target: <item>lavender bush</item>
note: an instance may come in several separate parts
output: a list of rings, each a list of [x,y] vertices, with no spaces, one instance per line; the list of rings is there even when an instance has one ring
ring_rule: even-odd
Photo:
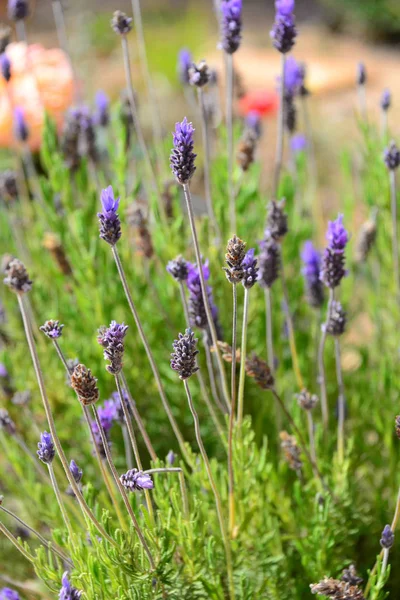
[[[397,145],[388,142],[390,102],[386,93],[384,136],[371,116],[359,121],[362,142],[345,153],[344,188],[349,152],[357,152],[363,198],[372,217],[356,232],[351,218],[356,198],[329,216],[325,248],[319,246],[325,232],[299,198],[316,192],[310,131],[302,132],[296,110],[307,94],[304,67],[291,56],[297,35],[294,0],[277,0],[271,44],[282,54],[276,169],[266,195],[260,188],[256,149],[263,131],[254,114],[244,123],[233,113],[232,86],[228,86],[226,123],[215,126],[210,108],[218,82],[205,61],[193,63],[190,50],[180,52],[179,75],[189,105],[178,123],[167,123],[173,136],[152,145],[143,137],[140,112],[132,86],[127,36],[137,27],[145,68],[146,60],[139,2],[133,2],[135,19],[117,10],[110,18],[121,45],[129,94],[113,106],[100,91],[90,108],[79,105],[70,112],[60,133],[48,117],[36,164],[28,149],[29,131],[20,108],[15,113],[16,154],[10,154],[0,176],[0,248],[4,283],[0,296],[0,599],[127,599],[303,600],[316,596],[341,600],[383,600],[400,585],[397,533],[400,502],[397,460],[400,450],[400,416],[396,416],[398,355]],[[217,5],[222,48],[226,54],[228,83],[233,81],[233,57],[247,30],[240,0],[221,0]],[[204,156],[208,215],[194,216],[191,186],[200,184]],[[22,36],[30,3],[9,0],[9,15]],[[197,108],[189,84],[199,88],[202,123],[197,133]],[[356,322],[371,324],[371,333],[356,341]],[[61,3],[55,13],[60,41],[64,39]],[[1,59],[5,81],[12,79],[13,67]],[[365,68],[356,82],[366,92]],[[219,153],[209,153],[211,134]],[[164,174],[168,158],[169,147],[171,175]],[[147,86],[155,100],[149,72]]]

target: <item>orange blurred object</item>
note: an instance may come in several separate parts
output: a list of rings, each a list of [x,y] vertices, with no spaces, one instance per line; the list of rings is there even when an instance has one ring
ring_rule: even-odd
[[[21,107],[29,130],[29,138],[28,142],[32,150],[37,150],[40,146],[45,110],[49,113],[56,122],[58,127],[61,127],[65,111],[71,106],[74,96],[74,83],[73,72],[67,55],[61,49],[46,49],[40,45],[27,45],[23,42],[9,44],[5,52],[11,63],[11,79],[8,84],[0,76],[0,147],[8,147],[17,145],[13,133],[13,111],[16,106]]]
[[[263,117],[275,114],[278,106],[278,95],[273,91],[264,89],[262,90],[256,90],[247,94],[240,99],[239,104],[239,109],[242,116],[245,116],[252,112],[258,113],[260,117]]]

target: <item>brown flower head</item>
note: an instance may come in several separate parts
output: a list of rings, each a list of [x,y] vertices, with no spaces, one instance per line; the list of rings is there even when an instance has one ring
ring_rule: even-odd
[[[78,364],[73,371],[70,381],[71,386],[76,393],[79,399],[85,406],[93,404],[99,399],[99,391],[97,385],[97,380],[93,375],[90,369],[88,369],[84,364]]]
[[[250,358],[246,358],[245,369],[248,376],[254,379],[258,386],[265,390],[273,388],[274,384],[274,379],[272,375],[269,367],[266,362],[261,359],[254,353],[253,353]]]
[[[325,578],[318,583],[309,585],[313,594],[318,594],[334,600],[365,600],[362,590],[358,587],[347,582],[329,578]]]

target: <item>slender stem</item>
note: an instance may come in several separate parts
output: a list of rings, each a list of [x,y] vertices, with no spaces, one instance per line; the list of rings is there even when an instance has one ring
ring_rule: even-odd
[[[231,600],[235,598],[233,575],[233,571],[231,551],[227,530],[223,515],[223,510],[221,497],[213,475],[211,465],[201,437],[199,417],[194,406],[187,380],[184,380],[184,385],[187,396],[189,407],[194,421],[196,438],[206,469],[210,485],[214,495],[221,534],[225,548],[230,597]]]
[[[157,197],[161,217],[165,215],[164,210],[158,189],[157,181],[151,162],[138,115],[134,94],[132,78],[128,44],[126,36],[124,34],[121,38],[124,62],[125,73],[127,84],[129,101],[132,119],[141,151],[143,155],[146,166],[153,190]],[[147,194],[149,198],[151,197],[150,190],[147,190]]]
[[[271,288],[267,287],[265,290],[265,296],[266,318],[266,326],[267,348],[268,364],[272,375],[274,375],[275,369],[275,363],[273,343],[272,313]]]
[[[92,522],[102,536],[108,540],[113,545],[118,547],[116,543],[107,533],[104,528],[96,518],[84,499],[80,490],[70,472],[68,462],[57,434],[55,424],[46,390],[34,339],[26,311],[24,302],[22,296],[18,294],[17,297],[27,340],[44,407],[52,438],[68,480],[76,496],[82,510],[85,514]]]
[[[16,30],[16,36],[18,41],[21,42],[26,42],[27,44],[27,39],[25,21],[22,19],[18,19],[15,24]]]
[[[218,344],[218,340],[214,321],[211,310],[207,288],[204,277],[203,269],[196,228],[189,184],[187,183],[183,185],[183,187],[185,196],[195,252],[202,293],[203,301],[211,336],[217,359],[223,390],[224,398],[229,412],[230,410],[230,396],[225,373],[224,365]]]
[[[143,76],[145,80],[149,99],[151,105],[153,136],[154,145],[157,157],[158,167],[159,174],[165,173],[164,158],[162,152],[163,141],[162,140],[162,129],[159,111],[154,87],[150,72],[147,55],[142,17],[140,4],[140,0],[132,0],[133,20],[137,35],[139,55]]]
[[[55,475],[53,467],[51,463],[48,466],[49,473],[53,489],[61,512],[63,519],[68,531],[71,542],[75,534],[74,533],[70,520],[64,504]]]
[[[62,4],[61,0],[52,0],[52,6],[54,19],[56,27],[57,34],[58,40],[59,45],[64,52],[69,56],[69,49],[64,16]]]
[[[53,344],[62,363],[67,373],[68,377],[72,374],[69,366],[63,352],[62,351],[57,340],[53,338]]]
[[[301,373],[299,365],[298,355],[296,347],[294,331],[293,322],[290,310],[289,299],[285,275],[284,265],[281,252],[281,275],[282,289],[285,303],[286,307],[286,314],[288,330],[290,348],[292,359],[293,369],[295,374],[297,385],[301,391],[304,387],[304,382]]]
[[[233,81],[234,77],[233,68],[233,55],[225,53],[226,69],[226,118],[227,136],[228,174],[228,193],[229,201],[230,227],[232,232],[236,232],[236,217],[235,194],[233,179],[234,153],[233,128]]]
[[[344,459],[344,432],[345,410],[345,404],[344,385],[341,364],[341,355],[339,338],[335,337],[334,343],[335,347],[335,352],[336,372],[339,391],[338,406],[338,424],[337,443],[339,464],[342,464]]]
[[[400,278],[399,259],[398,236],[398,228],[397,221],[398,221],[397,210],[396,178],[395,172],[392,168],[389,173],[390,181],[391,208],[392,216],[392,226],[393,230],[392,237],[393,262],[394,276],[396,288],[397,299],[400,300]]]
[[[233,305],[232,330],[232,352],[231,375],[231,413],[235,413],[236,407],[236,363],[237,335],[237,286],[234,282],[232,285]]]
[[[204,92],[202,88],[198,88],[198,96],[201,113],[201,119],[203,143],[204,157],[204,179],[207,213],[216,237],[216,244],[219,245],[221,241],[221,233],[216,218],[213,206],[211,190],[211,180],[210,157],[210,146],[206,110],[204,100]]]
[[[358,93],[359,107],[361,116],[364,121],[367,121],[367,113],[366,92],[366,88],[365,84],[361,84],[359,85],[358,86]]]
[[[381,134],[382,140],[386,143],[388,136],[388,111],[386,110],[381,109]]]
[[[146,352],[156,383],[163,406],[179,444],[181,452],[188,464],[190,464],[190,458],[185,446],[184,439],[180,431],[177,423],[172,413],[172,411],[166,396],[156,363],[149,344],[145,334],[128,285],[125,274],[116,246],[112,246],[112,252],[129,306],[134,318],[141,340]]]
[[[245,287],[244,303],[243,318],[242,331],[241,348],[240,367],[239,384],[238,407],[238,424],[240,428],[243,420],[244,408],[244,397],[245,375],[245,368],[247,349],[247,336],[249,305],[249,289]]]
[[[234,479],[233,454],[233,435],[236,413],[236,358],[237,336],[237,286],[234,282],[232,285],[233,297],[233,312],[232,335],[232,354],[231,377],[231,409],[229,417],[228,440],[228,468],[229,490],[229,531],[232,538],[234,534],[235,522],[235,501],[234,494],[235,490]]]
[[[135,402],[132,397],[125,375],[123,371],[121,371],[120,376],[124,390],[127,395],[129,406],[132,411],[134,418],[151,458],[151,460],[156,461],[157,459],[157,455],[151,442],[148,434]]]
[[[316,452],[315,441],[314,428],[314,424],[311,411],[307,409],[306,414],[307,412],[307,417],[309,436],[310,453],[312,458],[315,463],[317,462]]]
[[[284,107],[285,85],[285,76],[286,54],[281,54],[281,70],[280,93],[279,109],[277,127],[277,141],[275,163],[275,167],[273,188],[272,199],[277,199],[279,185],[283,160],[284,136]]]
[[[190,328],[190,318],[188,306],[186,297],[184,284],[183,281],[180,281],[179,284],[180,293],[182,306],[184,311],[185,319],[188,328],[189,326]]]
[[[206,361],[209,377],[212,394],[215,402],[222,412],[223,414],[227,414],[227,409],[220,399],[217,387],[216,381],[212,359],[206,332],[203,336],[203,345],[205,350],[206,356]]]
[[[107,440],[95,405],[92,405],[93,412],[101,437],[108,463],[116,484],[120,492],[127,510],[140,541],[147,556],[152,569],[153,571],[155,568],[155,564],[150,550],[141,530],[140,526],[133,511],[124,487],[121,482],[113,461]]]
[[[330,287],[326,322],[322,327],[318,355],[319,384],[320,384],[321,405],[324,428],[327,429],[329,420],[329,416],[327,396],[325,371],[324,356],[324,351],[327,335],[327,326],[331,318],[334,299],[334,289]]]
[[[123,423],[121,428],[122,430],[123,438],[125,453],[126,462],[128,470],[132,470],[133,466],[132,449],[130,444],[129,435],[127,427],[125,423]]]
[[[137,443],[132,423],[124,397],[121,382],[119,375],[115,375],[115,380],[120,401],[123,411],[125,419],[125,424],[128,430],[129,437],[132,447],[137,467],[141,472],[143,468]],[[149,514],[151,519],[153,523],[155,523],[154,516],[154,512],[151,498],[149,490],[145,489],[144,493]]]
[[[15,537],[0,520],[0,530],[12,543],[21,553],[29,562],[33,563],[33,556],[25,550],[25,549],[18,541]]]
[[[64,561],[68,562],[68,564],[73,568],[73,563],[69,557],[49,542],[38,532],[14,513],[0,504],[0,510],[1,510],[16,520],[23,527],[35,535],[39,540],[49,551],[53,551],[57,556]]]

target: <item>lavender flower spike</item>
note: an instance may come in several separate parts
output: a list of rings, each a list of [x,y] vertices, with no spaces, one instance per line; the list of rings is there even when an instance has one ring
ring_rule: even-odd
[[[281,262],[281,253],[280,246],[267,229],[265,239],[260,245],[261,251],[259,258],[259,269],[260,273],[259,280],[260,286],[266,288],[271,288],[274,282],[278,279]]]
[[[170,450],[166,458],[166,462],[171,466],[175,463],[176,458],[176,454],[171,450]]]
[[[128,328],[129,327],[123,324],[119,324],[113,320],[108,328],[101,328],[99,331],[98,342],[104,349],[104,359],[110,361],[110,364],[106,368],[111,374],[116,375],[122,370],[122,362],[124,351],[124,345],[123,341]]]
[[[4,430],[5,431],[10,435],[14,435],[16,432],[16,427],[14,422],[6,409],[0,408],[0,430]]]
[[[29,8],[27,0],[8,0],[8,18],[13,21],[24,20],[29,14]]]
[[[52,439],[51,434],[45,431],[41,435],[40,442],[38,443],[38,447],[37,454],[39,458],[43,463],[47,464],[51,464],[55,456],[55,448]]]
[[[59,600],[78,600],[81,598],[82,592],[73,587],[69,581],[67,572],[64,572],[62,579],[62,587],[59,593]]]
[[[382,94],[380,104],[383,111],[387,112],[389,109],[391,105],[391,93],[389,89],[385,89]]]
[[[185,380],[189,378],[199,370],[196,363],[196,357],[199,352],[196,348],[197,344],[197,340],[194,336],[194,333],[189,327],[184,334],[179,333],[178,339],[173,342],[174,351],[171,355],[171,368],[177,372],[178,372],[180,379]]]
[[[175,130],[173,134],[173,147],[170,157],[170,166],[172,171],[178,182],[182,185],[188,184],[196,169],[194,164],[196,155],[193,151],[194,147],[193,137],[194,129],[192,123],[188,122],[186,116],[181,123],[176,123]]]
[[[246,254],[242,263],[242,267],[244,272],[244,276],[242,280],[243,286],[247,289],[253,287],[258,279],[258,274],[257,259],[254,258],[255,250],[254,248],[248,250]]]
[[[367,80],[367,76],[366,69],[364,64],[360,62],[357,66],[357,77],[356,77],[358,86],[359,85],[365,85],[365,84]]]
[[[26,142],[29,137],[29,130],[25,118],[23,109],[20,107],[15,107],[14,112],[14,133],[17,140],[22,142]]]
[[[134,468],[121,476],[120,480],[122,484],[128,492],[141,491],[144,489],[154,489],[154,483],[151,478],[150,475],[138,470]]]
[[[290,16],[293,14],[295,6],[295,0],[275,0],[275,5],[276,13],[282,16]]]
[[[3,77],[6,82],[9,82],[11,78],[11,63],[8,57],[4,51],[0,56],[0,64],[1,72]]]
[[[385,149],[384,154],[384,161],[389,171],[393,171],[400,166],[400,151],[394,141],[392,141],[389,146],[389,147]]]
[[[294,8],[294,4],[288,0],[287,2],[281,2],[276,4],[277,10],[275,21],[270,34],[274,46],[280,53],[285,54],[289,52],[295,44],[295,40],[297,33],[293,15],[290,8]]]
[[[328,245],[324,252],[320,277],[326,286],[332,289],[338,286],[345,275],[346,275],[344,250],[349,239],[348,234],[343,224],[343,215],[339,214],[338,218],[334,222],[329,222],[326,237]]]
[[[390,526],[391,525],[386,525],[383,530],[380,541],[380,544],[383,549],[389,549],[393,546],[394,542],[394,534]]]
[[[11,589],[12,588],[5,587],[0,590],[0,600],[20,600],[20,596],[19,595],[16,591]]]
[[[40,330],[48,337],[51,339],[58,339],[62,334],[62,330],[64,326],[65,325],[61,324],[58,320],[49,320],[44,323],[44,325],[40,326]]]
[[[189,85],[189,70],[193,62],[191,52],[185,48],[179,51],[178,58],[178,64],[177,69],[180,81],[184,85]]]
[[[76,482],[76,483],[80,483],[82,479],[83,474],[83,470],[79,468],[77,464],[74,460],[70,460],[70,470],[73,477]]]
[[[95,114],[95,122],[99,124],[102,127],[106,127],[109,123],[110,117],[109,112],[109,108],[110,102],[108,97],[104,91],[100,90],[96,93],[95,100],[96,109]]]
[[[101,200],[103,211],[97,214],[100,224],[100,237],[108,243],[113,246],[117,243],[121,236],[121,226],[119,217],[117,212],[119,207],[120,198],[115,198],[112,186],[111,185],[101,191]]]
[[[178,258],[172,260],[168,262],[166,269],[171,276],[178,282],[183,282],[187,280],[189,270],[187,261],[181,256],[176,257]]]
[[[317,308],[323,305],[324,299],[324,292],[323,285],[320,278],[321,262],[321,255],[310,240],[305,242],[302,250],[301,257],[303,264],[302,273],[305,279],[307,295],[307,300],[311,306]]]
[[[221,11],[222,15],[221,24],[221,29],[222,37],[221,44],[226,53],[231,54],[237,51],[240,45],[242,34],[241,35],[242,27],[242,0],[224,0],[221,4]]]

